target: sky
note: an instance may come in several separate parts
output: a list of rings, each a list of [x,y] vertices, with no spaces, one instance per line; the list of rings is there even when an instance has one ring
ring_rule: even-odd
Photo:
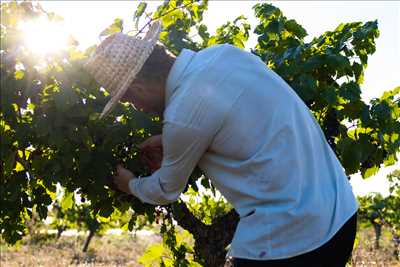
[[[306,42],[320,35],[326,31],[335,29],[340,23],[358,21],[365,22],[373,20],[378,20],[380,35],[376,42],[376,52],[369,59],[368,66],[365,72],[364,84],[362,85],[363,99],[367,101],[375,97],[379,97],[385,91],[400,85],[400,2],[393,1],[268,1],[282,10],[283,14],[290,19],[294,19],[306,29],[309,35],[306,39]],[[64,17],[64,26],[60,27],[60,31],[71,32],[80,43],[80,47],[84,48],[100,41],[98,34],[112,23],[115,18],[124,18],[124,28],[128,30],[133,28],[132,18],[139,1],[42,1],[41,4],[45,10],[54,12]],[[226,22],[231,21],[240,15],[247,16],[253,30],[258,21],[254,16],[252,8],[258,1],[220,1],[210,0],[208,9],[204,15],[204,22],[212,34],[218,26]],[[375,176],[363,181],[359,175],[352,176],[352,184],[356,194],[363,195],[371,191],[378,191],[387,195],[387,182],[382,178],[396,168],[400,168],[399,162],[398,165],[383,169]],[[146,1],[149,3],[147,11],[153,11],[162,1]],[[254,48],[256,41],[256,36],[252,35],[247,44],[246,49]]]

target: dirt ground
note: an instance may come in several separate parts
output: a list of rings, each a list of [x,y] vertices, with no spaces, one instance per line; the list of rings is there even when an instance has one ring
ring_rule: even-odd
[[[62,266],[89,266],[94,267],[107,266],[111,267],[118,266],[143,266],[138,263],[138,259],[144,252],[148,245],[157,242],[161,242],[161,238],[157,235],[147,236],[134,236],[126,234],[120,236],[114,235],[110,235],[99,237],[95,236],[90,245],[87,253],[83,253],[82,249],[84,242],[84,236],[63,236],[56,242],[54,236],[44,235],[25,239],[18,247],[10,247],[1,242],[0,247],[1,258],[0,263],[0,267],[29,266],[57,267]],[[389,232],[384,231],[381,242],[381,248],[378,250],[374,249],[374,234],[372,229],[365,229],[360,231],[357,246],[353,253],[352,263],[351,267],[370,267],[368,266],[400,267],[400,261],[396,260],[393,254],[394,249]]]
[[[374,248],[375,237],[374,232],[372,228],[366,228],[358,231],[355,250],[353,251],[352,260],[352,267],[368,267],[372,266],[381,267],[400,267],[400,261],[395,256],[395,248],[391,239],[391,234],[387,230],[383,229],[379,249]]]
[[[81,252],[84,244],[84,236],[63,236],[56,242],[54,237],[47,237],[43,236],[37,238],[24,240],[20,246],[16,247],[9,247],[2,243],[0,248],[1,250],[1,256],[0,267],[11,267],[22,266],[26,267],[41,266],[45,267],[78,266],[107,266],[111,267],[118,266],[133,266],[131,267],[142,266],[138,262],[138,258],[142,255],[149,244],[156,242],[161,242],[161,238],[156,236],[139,236],[123,235],[119,236],[113,235],[99,237],[95,236],[91,242],[86,253]]]

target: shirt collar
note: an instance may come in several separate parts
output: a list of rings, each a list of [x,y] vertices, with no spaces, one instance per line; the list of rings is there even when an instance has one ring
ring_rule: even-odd
[[[170,101],[171,98],[180,84],[183,77],[183,75],[189,64],[192,59],[196,53],[196,52],[193,51],[188,49],[183,49],[179,55],[176,59],[169,73],[166,84],[165,102],[165,106],[167,106]]]

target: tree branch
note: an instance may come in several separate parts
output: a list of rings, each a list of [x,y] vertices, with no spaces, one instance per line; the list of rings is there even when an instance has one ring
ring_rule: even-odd
[[[196,239],[201,236],[204,231],[206,230],[207,226],[192,214],[183,201],[179,201],[171,205],[173,212],[174,219],[178,222],[179,225],[194,235]]]

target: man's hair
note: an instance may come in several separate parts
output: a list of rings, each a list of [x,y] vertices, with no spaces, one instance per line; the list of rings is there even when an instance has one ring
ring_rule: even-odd
[[[174,58],[167,50],[163,45],[156,44],[151,54],[144,64],[143,66],[137,75],[135,80],[140,80],[146,82],[152,82],[165,83],[168,76],[170,70],[174,62]]]

